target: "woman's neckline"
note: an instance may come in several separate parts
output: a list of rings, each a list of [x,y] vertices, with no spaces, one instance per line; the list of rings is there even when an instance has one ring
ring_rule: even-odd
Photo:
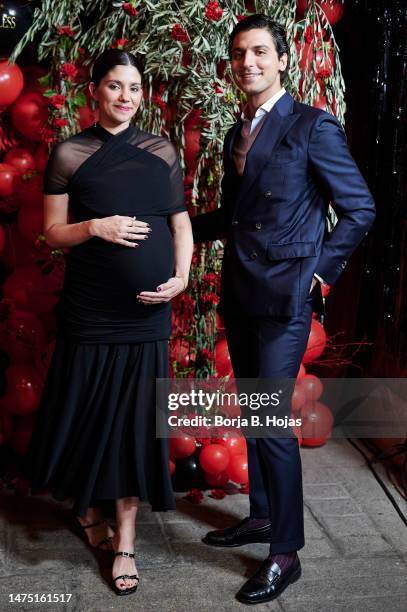
[[[104,127],[98,122],[91,127],[95,130],[95,131],[106,138],[113,138],[124,134],[129,131],[132,127],[130,123],[126,128],[125,128],[116,133],[113,133]]]

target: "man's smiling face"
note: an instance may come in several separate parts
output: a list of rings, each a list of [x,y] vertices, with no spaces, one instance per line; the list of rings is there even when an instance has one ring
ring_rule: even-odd
[[[272,35],[266,28],[255,28],[237,34],[233,41],[231,55],[231,67],[236,85],[249,97],[256,97],[261,105],[281,89],[280,71],[284,71],[287,65],[287,55],[283,54],[279,59]]]

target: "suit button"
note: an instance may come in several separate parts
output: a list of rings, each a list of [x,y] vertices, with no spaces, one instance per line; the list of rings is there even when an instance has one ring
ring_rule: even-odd
[[[257,254],[257,253],[253,251],[250,255],[250,257],[252,260],[256,259],[258,255]]]
[[[236,219],[232,221],[232,225],[235,226],[237,226],[239,224],[238,219],[237,221]]]
[[[264,197],[267,198],[271,198],[272,194],[273,193],[269,190],[268,189],[265,193],[264,191]]]
[[[256,229],[259,230],[262,228],[262,224],[259,222],[258,221],[255,225]]]

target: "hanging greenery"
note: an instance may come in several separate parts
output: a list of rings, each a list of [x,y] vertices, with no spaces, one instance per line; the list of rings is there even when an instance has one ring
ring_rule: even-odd
[[[33,23],[9,58],[14,62],[28,42],[36,41],[38,60],[48,62],[51,72],[41,80],[49,106],[49,125],[43,137],[49,144],[78,132],[80,117],[91,116],[87,87],[91,63],[98,54],[111,47],[125,49],[143,57],[145,69],[145,97],[136,122],[142,129],[171,138],[177,147],[185,174],[185,190],[189,213],[194,214],[218,207],[222,167],[222,150],[225,133],[235,121],[241,109],[242,94],[234,87],[228,61],[228,37],[235,24],[252,12],[266,13],[284,25],[287,31],[291,54],[291,64],[286,87],[294,97],[332,112],[343,122],[345,113],[344,86],[337,47],[329,20],[334,21],[328,9],[342,7],[341,0],[225,0],[217,1],[183,0],[132,0],[128,2],[101,0],[96,3],[90,0],[43,0],[34,12]],[[195,249],[189,292],[182,295],[174,305],[173,371],[178,376],[207,377],[215,374],[216,312],[220,263],[223,244],[218,242]],[[332,226],[336,219],[330,211],[329,220]]]

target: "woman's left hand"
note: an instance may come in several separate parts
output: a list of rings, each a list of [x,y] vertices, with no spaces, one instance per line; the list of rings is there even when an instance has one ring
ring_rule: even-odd
[[[137,295],[137,301],[146,305],[168,302],[186,289],[187,282],[183,277],[173,276],[166,282],[158,286],[156,292],[144,291]]]

